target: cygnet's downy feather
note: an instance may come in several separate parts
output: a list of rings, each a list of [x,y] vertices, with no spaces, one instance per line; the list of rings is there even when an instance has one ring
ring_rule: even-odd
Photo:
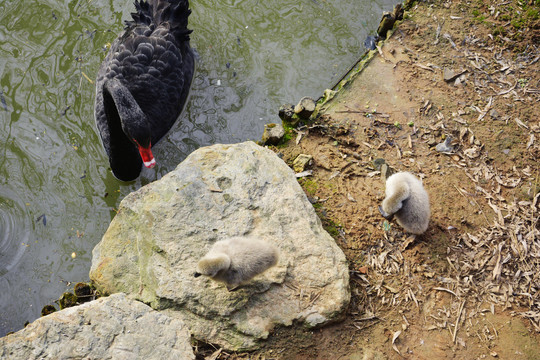
[[[275,246],[264,241],[251,238],[236,237],[225,240],[218,241],[214,244],[208,253],[198,262],[195,277],[202,275],[208,276],[214,280],[220,282],[225,283],[228,289],[232,290],[277,264],[279,256],[279,252]]]
[[[390,176],[386,182],[386,197],[379,208],[380,212],[386,219],[390,220],[395,216],[397,222],[408,232],[414,234],[422,234],[427,230],[430,216],[430,212],[429,197],[420,180],[410,173],[406,172],[400,172]]]

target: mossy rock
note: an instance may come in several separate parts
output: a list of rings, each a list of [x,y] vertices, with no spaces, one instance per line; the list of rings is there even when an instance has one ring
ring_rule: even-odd
[[[80,282],[75,285],[74,289],[74,293],[78,299],[78,301],[82,303],[85,302],[92,300],[92,299],[94,295],[94,291],[91,285],[87,283],[84,283]]]
[[[70,307],[77,305],[78,301],[78,299],[76,295],[72,293],[69,292],[64,292],[59,300],[59,305],[61,310]]]
[[[52,305],[46,305],[42,308],[41,312],[41,316],[45,316],[55,312],[57,311],[55,307]]]

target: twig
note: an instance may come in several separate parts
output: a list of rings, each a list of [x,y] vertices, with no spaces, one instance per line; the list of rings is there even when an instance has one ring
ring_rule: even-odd
[[[436,32],[436,38],[434,42],[433,41],[433,45],[437,45],[439,41],[439,38],[442,27],[442,24],[440,23],[438,23],[438,26]]]
[[[337,113],[365,113],[365,111],[353,110],[347,109],[349,110],[342,110],[334,111]]]
[[[493,100],[494,99],[490,96],[488,100],[488,102],[484,108],[481,112],[477,119],[477,121],[479,121],[483,119],[488,112],[492,106]]]
[[[364,329],[372,326],[380,322],[380,320],[378,319],[374,319],[377,321],[372,322],[361,327],[357,325],[354,323],[352,324],[355,328],[359,330],[363,330]]]
[[[455,345],[456,341],[456,338],[457,334],[458,326],[463,310],[466,300],[464,300],[461,305],[459,311],[455,326],[454,332],[453,335],[453,342]]]
[[[518,83],[516,80],[516,83],[508,89],[506,90],[504,90],[494,95],[497,96],[504,95],[514,90],[516,87]]]
[[[434,287],[433,289],[435,290],[448,292],[449,293],[457,297],[457,294],[453,292],[453,291],[446,288],[438,287]]]

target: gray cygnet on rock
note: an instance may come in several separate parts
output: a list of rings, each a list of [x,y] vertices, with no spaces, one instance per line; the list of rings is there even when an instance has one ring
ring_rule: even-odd
[[[239,286],[277,264],[279,256],[279,250],[274,246],[264,241],[251,238],[235,237],[229,239],[216,242],[205,256],[198,261],[195,277],[202,275],[208,276],[214,280],[220,282],[225,283],[229,291],[235,290]]]

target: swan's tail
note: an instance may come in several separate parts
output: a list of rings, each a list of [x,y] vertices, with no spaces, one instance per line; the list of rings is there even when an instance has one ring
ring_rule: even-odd
[[[153,24],[157,26],[167,23],[170,31],[178,41],[189,41],[189,35],[192,31],[187,28],[188,24],[188,18],[191,13],[188,0],[152,0],[148,1],[142,0],[135,0],[135,4],[136,12],[131,14],[134,21],[126,21],[127,27],[139,24],[149,26]]]

